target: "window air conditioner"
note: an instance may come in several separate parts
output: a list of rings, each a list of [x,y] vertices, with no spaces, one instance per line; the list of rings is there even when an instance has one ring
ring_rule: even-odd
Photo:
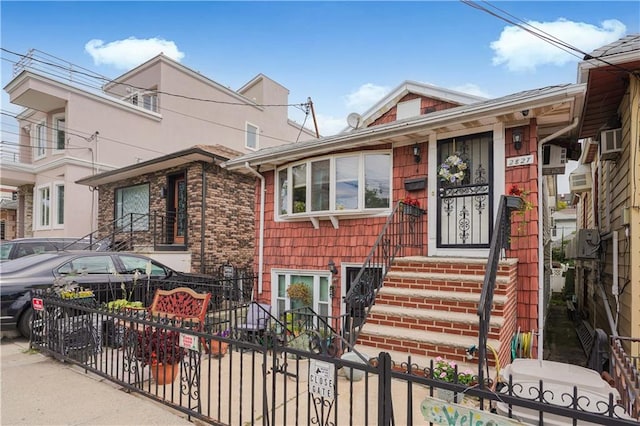
[[[601,146],[601,153],[600,158],[603,160],[616,160],[621,151],[622,147],[622,135],[621,128],[616,129],[606,130],[601,132],[600,138]]]
[[[592,188],[592,179],[591,170],[590,166],[586,164],[582,164],[569,174],[569,179],[570,191],[573,192],[578,193],[590,191]]]
[[[547,144],[543,146],[542,157],[542,163],[543,175],[551,175],[564,174],[567,160],[567,149],[556,145]]]

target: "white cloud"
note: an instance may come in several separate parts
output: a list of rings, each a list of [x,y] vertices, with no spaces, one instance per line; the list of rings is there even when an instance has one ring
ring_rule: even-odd
[[[380,86],[370,83],[366,83],[361,86],[355,91],[345,96],[345,105],[350,109],[358,112],[362,112],[373,106],[373,104],[381,99],[386,95],[387,95],[390,89],[384,86]]]
[[[505,64],[509,71],[532,71],[542,65],[550,65],[561,66],[569,62],[576,62],[582,59],[582,55],[578,53],[579,58],[517,27],[507,25],[502,32],[498,40],[491,43],[491,48],[496,52],[492,60],[493,65]],[[624,36],[627,27],[618,20],[604,20],[600,26],[578,22],[574,22],[561,18],[553,22],[546,22],[528,21],[527,24],[534,27],[547,34],[557,38],[568,44],[588,53],[595,49],[612,42]]]
[[[336,117],[328,115],[320,114],[316,114],[316,118],[318,123],[318,130],[322,136],[329,136],[334,135],[338,133],[347,127],[346,117]],[[307,127],[316,131],[313,127],[313,123],[307,123]]]
[[[467,83],[460,86],[452,87],[451,90],[453,90],[471,95],[488,98],[492,97],[489,94],[476,85],[471,83]]]
[[[179,51],[176,45],[173,41],[169,41],[157,38],[143,39],[138,39],[132,37],[122,40],[118,40],[105,44],[103,40],[93,39],[86,43],[84,50],[92,56],[95,65],[110,65],[118,69],[123,69],[127,70],[137,66],[149,59],[161,53],[179,62],[185,56],[183,52]]]

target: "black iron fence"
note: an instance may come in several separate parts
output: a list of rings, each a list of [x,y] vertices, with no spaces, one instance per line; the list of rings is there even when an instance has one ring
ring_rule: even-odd
[[[131,391],[140,393],[197,419],[216,425],[283,425],[292,424],[336,425],[491,424],[509,424],[509,417],[539,424],[577,424],[583,422],[612,425],[638,424],[624,415],[613,394],[604,397],[584,393],[568,385],[561,389],[541,382],[526,386],[521,383],[500,383],[494,390],[481,382],[470,385],[459,384],[455,373],[452,383],[434,378],[434,365],[419,370],[409,358],[402,364],[394,364],[386,352],[367,360],[344,356],[334,357],[325,352],[293,347],[273,333],[278,327],[259,328],[253,338],[236,332],[247,319],[252,306],[239,303],[210,309],[207,313],[209,328],[173,319],[150,317],[146,311],[104,309],[97,301],[64,299],[53,293],[37,290],[31,344],[35,348],[106,378]],[[287,324],[267,315],[272,324],[288,329]],[[173,368],[160,368],[160,363],[173,365]]]

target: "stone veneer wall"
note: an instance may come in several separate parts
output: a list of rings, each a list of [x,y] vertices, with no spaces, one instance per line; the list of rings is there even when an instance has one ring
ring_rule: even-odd
[[[187,248],[192,254],[191,272],[210,272],[227,261],[237,267],[251,266],[253,262],[255,229],[254,222],[254,178],[227,171],[214,164],[191,163],[185,166],[168,169],[104,185],[99,188],[99,203],[98,224],[99,228],[105,227],[114,221],[115,208],[114,199],[116,189],[139,184],[150,183],[150,213],[163,217],[166,213],[166,199],[161,197],[162,188],[167,186],[167,176],[185,172],[187,188]],[[153,224],[150,224],[150,230],[136,233],[136,246],[151,246],[153,242]],[[203,177],[206,190],[205,201],[203,207]],[[162,241],[162,235],[157,235],[158,241]],[[201,218],[204,207],[204,224]]]
[[[17,237],[33,237],[33,193],[34,185],[29,184],[18,187],[18,198]]]

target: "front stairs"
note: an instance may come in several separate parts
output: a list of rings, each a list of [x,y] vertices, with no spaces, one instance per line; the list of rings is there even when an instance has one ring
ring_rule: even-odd
[[[478,344],[479,319],[477,311],[484,278],[487,259],[440,257],[405,257],[395,259],[386,277],[356,344],[356,350],[376,357],[381,350],[389,353],[396,364],[404,363],[411,354],[411,363],[423,368],[428,367],[430,360],[439,356],[459,364],[463,368],[477,368],[477,355],[469,361],[467,349]],[[517,259],[503,259],[499,263],[491,313],[488,343],[499,355],[500,367],[510,363],[510,342],[516,330],[516,291]],[[487,348],[489,366],[495,367],[495,358],[491,350]]]

